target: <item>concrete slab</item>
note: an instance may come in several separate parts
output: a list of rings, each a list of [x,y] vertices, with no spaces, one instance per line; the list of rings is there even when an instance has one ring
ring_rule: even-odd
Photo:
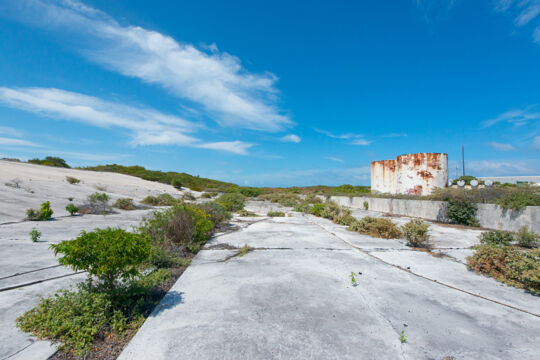
[[[310,216],[264,219],[238,232],[219,237],[212,243],[245,244],[263,249],[253,251],[242,257],[234,257],[235,250],[202,250],[191,265],[148,319],[121,355],[119,359],[240,359],[442,359],[449,356],[458,359],[536,359],[538,354],[537,344],[540,325],[539,317],[440,284],[433,280],[399,269],[391,261],[416,261],[418,273],[453,282],[458,286],[477,286],[485,296],[496,296],[516,307],[537,311],[538,298],[512,289],[499,296],[500,285],[490,279],[463,271],[464,265],[447,259],[425,258],[423,253],[411,255],[398,241],[385,240],[387,251],[370,252],[374,246],[361,235],[348,232],[350,238],[357,237],[353,242],[359,249],[350,246],[340,237],[347,231],[342,227],[333,228],[331,222]],[[356,273],[358,286],[352,286],[349,277],[351,271]],[[403,329],[408,341],[401,344],[399,337]],[[360,247],[367,242],[367,251]]]

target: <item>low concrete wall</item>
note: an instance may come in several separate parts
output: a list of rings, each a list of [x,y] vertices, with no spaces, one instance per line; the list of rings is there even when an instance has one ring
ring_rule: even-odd
[[[447,203],[442,201],[411,200],[384,198],[358,197],[332,196],[331,200],[339,204],[353,208],[363,209],[365,200],[369,205],[369,210],[399,215],[422,218],[428,220],[447,222],[446,213]],[[496,204],[478,204],[477,218],[481,227],[500,230],[516,231],[525,226],[536,233],[540,233],[540,206],[530,206],[520,211],[504,210]]]

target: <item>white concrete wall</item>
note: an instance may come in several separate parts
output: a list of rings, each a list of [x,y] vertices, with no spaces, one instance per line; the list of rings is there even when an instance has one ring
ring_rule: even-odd
[[[446,211],[447,203],[443,201],[411,200],[384,198],[361,197],[332,196],[331,200],[339,204],[353,208],[364,209],[363,202],[367,201],[369,205],[369,210],[398,215],[414,217],[419,217],[428,220],[440,221],[444,222],[448,220],[446,217]],[[540,206],[530,206],[519,212],[509,210],[505,211],[497,205],[493,204],[478,204],[477,218],[481,227],[500,230],[516,231],[525,226],[536,233],[540,234]]]

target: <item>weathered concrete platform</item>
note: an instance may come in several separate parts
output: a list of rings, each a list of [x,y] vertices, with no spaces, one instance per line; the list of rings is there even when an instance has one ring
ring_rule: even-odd
[[[235,256],[236,250],[203,250],[155,310],[121,355],[120,359],[438,359],[537,359],[540,328],[540,300],[524,291],[506,286],[492,279],[469,272],[459,258],[437,257],[411,250],[402,241],[379,239],[352,233],[324,219],[296,214],[285,218],[252,218],[253,223],[242,223],[242,230],[215,238],[209,245],[227,244],[239,247],[245,244],[257,249],[242,257]],[[448,249],[444,228],[434,227],[434,243],[442,251],[468,251],[457,246]],[[461,230],[461,245],[469,246],[477,234]],[[352,286],[349,278],[351,272],[355,272],[358,286]],[[401,330],[406,334],[407,342],[400,343]],[[251,208],[264,212],[262,205]]]

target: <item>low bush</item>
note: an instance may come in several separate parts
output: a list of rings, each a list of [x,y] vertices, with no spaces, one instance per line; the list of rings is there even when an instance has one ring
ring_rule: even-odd
[[[87,197],[87,201],[84,204],[80,206],[79,213],[84,214],[101,214],[103,215],[113,213],[112,208],[109,203],[110,197],[105,193],[95,192]]]
[[[285,213],[280,211],[269,211],[267,214],[267,216],[272,217],[284,217],[285,215]]]
[[[134,205],[133,199],[129,198],[120,198],[116,200],[116,201],[113,205],[113,207],[124,210],[135,210],[136,208],[135,203]]]
[[[243,196],[248,197],[256,197],[262,194],[263,192],[263,190],[259,188],[249,187],[243,187],[239,189],[239,191]]]
[[[207,199],[216,197],[219,194],[216,192],[204,192],[201,196],[201,198],[205,198]]]
[[[157,196],[153,196],[149,195],[140,202],[146,205],[155,206],[173,206],[177,201],[174,197],[166,193],[164,193]]]
[[[323,203],[320,197],[313,193],[311,193],[307,195],[306,196],[304,201],[309,204]]]
[[[477,208],[477,204],[469,199],[449,199],[448,202],[447,212],[446,215],[448,219],[457,224],[469,226],[479,226],[478,220],[476,218]]]
[[[347,229],[353,231],[363,233],[371,236],[390,239],[402,237],[402,233],[398,226],[392,222],[388,219],[382,218],[375,218],[367,216],[363,218],[352,223]]]
[[[519,246],[527,248],[532,248],[536,246],[539,236],[535,233],[531,231],[525,226],[524,225],[516,234],[516,239],[519,245]]]
[[[171,181],[171,185],[175,188],[179,190],[183,189],[182,188],[182,182],[181,180],[177,178],[173,178]]]
[[[271,193],[269,194],[264,194],[259,196],[259,199],[270,201],[274,203],[278,203],[283,206],[288,207],[294,207],[303,201],[298,194],[292,193]]]
[[[239,193],[227,193],[222,195],[215,201],[220,204],[228,211],[236,212],[244,208],[245,197],[241,194]]]
[[[324,204],[324,208],[321,210],[320,215],[321,217],[335,221],[337,221],[339,218],[341,214],[341,207],[336,203],[332,201],[326,201]]]
[[[232,214],[226,210],[223,206],[218,203],[211,201],[213,202],[208,202],[201,204],[195,205],[198,207],[210,216],[210,219],[214,226],[216,228],[225,223],[232,218]]]
[[[74,216],[79,210],[79,208],[72,203],[70,203],[65,207],[66,211],[68,211],[71,216]]]
[[[529,191],[521,190],[513,190],[515,191],[510,191],[504,194],[501,198],[495,202],[505,210],[511,210],[518,211],[523,209],[527,206],[540,206],[540,195],[536,194]]]
[[[66,176],[66,181],[71,184],[76,184],[80,183],[80,179],[74,178],[76,177]]]
[[[325,206],[324,204],[318,204],[320,203],[316,204],[315,204],[311,207],[310,212],[313,215],[320,217],[323,210],[324,210]]]
[[[350,226],[355,222],[358,220],[349,214],[345,214],[338,219],[336,223],[346,226]]]
[[[76,271],[85,270],[92,276],[96,277],[107,292],[114,292],[120,279],[125,281],[139,275],[139,266],[150,257],[150,243],[148,238],[117,228],[107,228],[105,229],[97,229],[91,232],[82,231],[76,239],[62,242],[50,246],[56,256],[60,253],[59,263],[69,267]]]
[[[312,206],[307,202],[301,202],[295,206],[294,211],[298,212],[307,213],[311,213]]]
[[[29,234],[32,242],[37,242],[41,236],[43,234],[35,228],[32,228],[32,229]]]
[[[65,160],[60,158],[56,157],[47,156],[45,159],[41,160],[36,158],[37,159],[32,159],[28,160],[28,163],[37,164],[56,167],[70,168],[71,167],[67,164]]]
[[[503,246],[481,245],[476,250],[475,254],[467,258],[467,266],[476,272],[486,274],[510,285],[525,289],[535,294],[540,295],[540,249],[536,249],[525,251],[517,250],[509,246]]]
[[[369,207],[369,203],[366,201],[364,201],[363,204],[364,209],[367,210],[368,210]]]
[[[33,333],[36,337],[59,342],[59,349],[83,359],[97,340],[106,336],[124,336],[128,330],[138,328],[154,307],[158,304],[164,293],[158,290],[158,286],[166,282],[170,276],[170,272],[164,269],[160,269],[150,274],[124,284],[117,292],[117,297],[111,298],[108,294],[98,291],[87,284],[80,285],[78,291],[70,290],[61,290],[53,296],[41,300],[37,306],[17,319],[17,325],[21,330]]]
[[[483,244],[495,246],[506,246],[510,245],[514,238],[513,234],[511,232],[495,230],[496,231],[489,231],[481,233],[479,237],[481,243]]]
[[[181,198],[182,201],[195,201],[196,199],[196,197],[191,192],[187,192],[183,194]]]
[[[427,247],[428,245],[429,237],[428,232],[429,228],[429,224],[419,219],[413,219],[401,227],[403,235],[408,241],[408,245],[414,247]]]
[[[144,219],[138,229],[141,234],[150,238],[153,246],[152,263],[157,266],[163,266],[163,259],[171,257],[181,257],[186,256],[189,252],[196,253],[199,249],[209,238],[214,225],[211,220],[211,216],[198,206],[184,203],[177,203],[172,207],[163,211],[155,211],[151,216]]]
[[[244,209],[241,210],[236,213],[241,217],[255,217],[259,216],[255,213]]]
[[[44,221],[52,219],[53,211],[50,207],[50,203],[51,202],[47,201],[43,203],[42,202],[40,209],[40,210],[31,209],[27,209],[26,213],[27,217],[27,220],[38,221]]]

